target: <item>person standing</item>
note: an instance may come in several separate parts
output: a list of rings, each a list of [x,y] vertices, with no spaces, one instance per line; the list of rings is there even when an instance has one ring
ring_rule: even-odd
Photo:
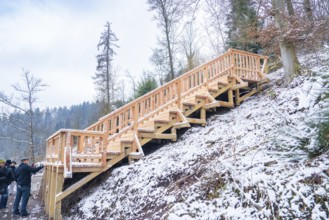
[[[6,161],[2,160],[0,160],[0,192],[1,196],[0,203],[0,208],[1,210],[5,210],[7,207],[6,208],[8,197],[8,186],[12,178],[11,175],[10,171],[6,166]]]
[[[26,209],[30,194],[31,188],[31,176],[43,168],[43,165],[40,166],[36,168],[32,168],[29,164],[29,158],[25,158],[21,160],[21,164],[19,166],[15,171],[15,179],[17,184],[17,188],[16,195],[13,208],[13,214],[15,215],[28,216],[29,214]],[[21,208],[19,211],[19,205],[21,201]]]
[[[2,199],[2,196],[5,190],[6,182],[7,184],[7,179],[5,165],[5,161],[1,159],[0,160],[0,196]]]
[[[12,175],[10,165],[11,165],[11,161],[12,160],[8,159],[5,164],[6,180],[7,178],[6,186],[0,200],[0,209],[5,209],[7,208],[8,194],[8,187],[14,179],[14,176]]]
[[[16,184],[14,174],[16,167],[16,163],[15,161],[11,161],[10,168],[10,170],[13,180],[8,187],[8,191],[9,195],[14,195],[14,194],[16,190]]]

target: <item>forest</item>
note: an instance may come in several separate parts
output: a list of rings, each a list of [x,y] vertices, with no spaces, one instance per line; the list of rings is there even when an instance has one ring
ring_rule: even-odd
[[[259,1],[249,0],[147,0],[149,12],[153,13],[158,30],[157,46],[151,49],[153,53],[149,61],[153,68],[143,72],[138,80],[131,73],[122,71],[115,63],[116,50],[120,45],[120,38],[111,27],[111,21],[105,21],[104,30],[100,35],[99,42],[94,42],[97,48],[95,73],[89,73],[97,91],[97,96],[94,102],[84,102],[78,105],[42,109],[35,107],[38,100],[38,96],[47,86],[42,79],[35,78],[32,70],[23,70],[21,81],[14,85],[15,97],[10,96],[4,91],[0,91],[0,101],[3,105],[0,114],[0,158],[17,160],[27,155],[34,161],[41,161],[45,154],[45,141],[53,133],[62,128],[83,129],[105,115],[140,96],[209,60],[221,54],[230,48],[238,49],[269,56],[270,60],[269,72],[275,70],[283,66],[285,73],[282,86],[288,85],[293,78],[305,72],[299,63],[297,55],[316,51],[329,44],[329,2],[321,0],[263,0]],[[325,138],[329,130],[327,120],[321,124],[321,138]],[[132,89],[131,93],[127,95],[127,85]]]

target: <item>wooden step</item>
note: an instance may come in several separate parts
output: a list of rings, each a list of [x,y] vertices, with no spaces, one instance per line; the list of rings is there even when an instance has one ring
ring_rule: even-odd
[[[177,135],[176,134],[172,134],[156,133],[139,133],[138,136],[143,138],[160,139],[164,139],[175,140],[177,139]]]
[[[154,133],[155,131],[154,126],[152,127],[145,127],[136,129],[138,130],[138,132],[147,133]]]
[[[183,102],[181,103],[185,106],[194,107],[195,105],[195,103],[187,102]]]
[[[206,122],[206,120],[204,119],[191,118],[187,118],[188,122],[192,124],[201,124],[199,125],[205,126]]]
[[[160,127],[168,124],[172,121],[166,120],[157,119],[155,120],[154,121],[154,125],[155,129],[157,127]]]
[[[107,151],[107,155],[119,155],[122,153],[119,151]]]
[[[128,144],[132,144],[133,142],[133,140],[127,139],[123,139],[119,141],[122,143],[123,145],[123,143]]]

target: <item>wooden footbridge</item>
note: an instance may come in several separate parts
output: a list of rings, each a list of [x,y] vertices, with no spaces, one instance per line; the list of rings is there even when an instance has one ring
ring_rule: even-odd
[[[111,168],[115,164],[127,157],[130,162],[144,156],[142,146],[151,141],[164,139],[176,141],[177,137],[176,130],[189,127],[193,124],[206,125],[206,112],[221,107],[232,108],[239,105],[244,100],[262,89],[262,84],[269,82],[266,76],[267,62],[267,57],[242,51],[232,49],[217,58],[190,71],[101,118],[95,123],[83,130],[61,129],[47,139],[46,164],[43,186],[43,199],[45,206],[45,210],[50,219],[61,219],[61,201],[69,195],[97,176]],[[75,173],[79,172],[90,173],[82,179],[67,188],[63,191],[64,179],[73,178]]]

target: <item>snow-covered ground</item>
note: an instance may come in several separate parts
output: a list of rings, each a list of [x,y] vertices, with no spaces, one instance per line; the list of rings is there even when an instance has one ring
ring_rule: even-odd
[[[328,107],[329,100],[324,99],[322,91],[329,93],[329,51],[327,47],[321,53],[299,57],[302,63],[308,71],[303,71],[303,76],[297,77],[287,88],[281,87],[282,69],[270,74],[271,82],[264,91],[248,99],[238,107],[222,114],[218,114],[208,118],[206,127],[192,127],[175,142],[166,145],[135,163],[113,169],[111,176],[77,204],[64,219],[202,219],[329,219],[329,153],[327,152],[310,160],[308,152],[316,147],[316,123],[319,117],[319,113]]]

